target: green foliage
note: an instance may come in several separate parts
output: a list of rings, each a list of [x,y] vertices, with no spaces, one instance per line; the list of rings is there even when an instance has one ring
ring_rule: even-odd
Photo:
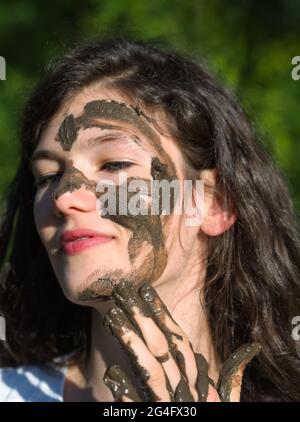
[[[263,137],[278,164],[287,178],[298,212],[300,211],[300,117],[298,112],[300,100],[300,81],[294,81],[291,77],[291,58],[300,54],[299,34],[300,0],[226,0],[84,0],[55,0],[44,2],[36,0],[2,1],[0,5],[0,56],[5,57],[7,65],[7,81],[0,81],[0,194],[14,173],[18,160],[18,137],[20,120],[23,104],[47,62],[70,46],[88,37],[103,36],[129,36],[144,39],[162,39],[179,49],[191,53],[195,58],[205,59],[218,77],[234,90]]]

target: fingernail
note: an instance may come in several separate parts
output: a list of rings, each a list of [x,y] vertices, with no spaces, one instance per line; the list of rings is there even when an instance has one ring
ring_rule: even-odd
[[[157,296],[157,294],[154,288],[148,283],[145,283],[140,287],[139,292],[143,297],[146,301],[150,302],[154,301]]]
[[[231,388],[232,380],[234,376],[241,366],[245,366],[260,352],[262,347],[259,343],[256,342],[243,345],[230,355],[230,356],[225,362],[221,370],[218,382],[218,390],[221,400],[226,402],[230,401]]]
[[[110,387],[112,393],[117,400],[121,400],[122,396],[126,396],[135,402],[141,402],[140,398],[128,377],[127,376],[118,365],[114,365],[109,367],[106,372],[104,377],[108,386],[111,380],[113,387]]]
[[[252,359],[259,353],[261,349],[261,345],[259,343],[255,342],[256,343],[251,343],[243,345],[238,349],[234,352],[233,351],[232,355],[228,358],[232,360],[236,360],[237,362],[242,361],[247,361],[247,364]]]
[[[145,317],[151,317],[151,313],[147,306],[140,297],[135,287],[131,283],[126,280],[122,280],[118,285],[116,285],[113,291],[113,296],[117,303],[125,309],[130,315],[134,315],[133,307],[137,307],[141,315]]]
[[[139,293],[141,297],[147,304],[151,309],[154,314],[158,317],[159,317],[165,312],[167,312],[166,308],[162,303],[156,291],[152,286],[147,283],[144,283],[139,290]]]
[[[104,320],[104,324],[112,333],[117,335],[120,336],[124,334],[124,332],[131,330],[135,332],[136,332],[136,329],[121,309],[117,307],[113,307],[105,316]]]
[[[108,314],[107,313],[104,317],[103,321],[103,325],[110,334],[114,334],[113,333],[111,326],[112,322]]]

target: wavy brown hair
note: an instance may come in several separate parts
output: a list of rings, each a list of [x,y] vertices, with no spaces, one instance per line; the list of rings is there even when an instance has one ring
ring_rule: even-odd
[[[83,87],[99,81],[126,94],[145,109],[162,110],[168,117],[169,129],[190,166],[196,170],[217,168],[218,172],[218,188],[222,190],[224,205],[233,203],[238,213],[238,219],[232,227],[221,235],[207,238],[208,246],[207,274],[204,288],[205,308],[217,353],[222,361],[243,343],[257,341],[262,344],[262,351],[245,370],[241,401],[300,401],[300,377],[299,342],[292,340],[292,317],[300,313],[300,251],[299,228],[286,183],[245,117],[233,96],[217,84],[211,74],[189,57],[153,43],[119,39],[115,40],[90,41],[74,49],[50,66],[25,107],[21,135],[21,158],[17,172],[7,191],[6,208],[2,218],[0,238],[0,263],[2,267],[0,286],[0,308],[7,325],[7,341],[0,343],[1,366],[25,364],[52,364],[60,355],[69,354],[70,360],[75,361],[85,356],[89,347],[91,309],[71,304],[63,295],[35,227],[33,216],[34,181],[30,169],[29,162],[43,129],[68,96],[80,91]]]

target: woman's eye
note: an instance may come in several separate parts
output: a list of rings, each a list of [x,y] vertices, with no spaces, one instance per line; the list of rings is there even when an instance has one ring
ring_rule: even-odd
[[[131,167],[133,164],[132,162],[124,161],[116,161],[112,162],[107,162],[100,168],[103,170],[105,170],[109,172],[116,172],[123,169]]]
[[[43,176],[38,177],[35,183],[36,187],[40,187],[45,186],[56,180],[56,178],[60,177],[60,174],[54,173],[56,174],[51,174]]]

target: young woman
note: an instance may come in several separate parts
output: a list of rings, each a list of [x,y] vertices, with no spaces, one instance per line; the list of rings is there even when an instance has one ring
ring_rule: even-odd
[[[300,253],[299,230],[285,183],[231,95],[218,85],[209,73],[189,58],[144,42],[113,40],[89,43],[74,50],[52,65],[26,105],[21,139],[21,162],[8,191],[6,208],[1,227],[1,312],[6,321],[6,341],[1,343],[1,400],[121,401],[300,401],[300,376],[299,343],[292,338],[292,318],[300,313]],[[179,196],[168,190],[169,208],[159,197],[158,212],[135,213],[129,205],[138,202],[147,211],[153,211],[155,182],[178,182]],[[177,204],[182,205],[184,181],[192,181],[192,204],[203,194],[198,220],[191,221],[187,211],[175,212]],[[126,207],[126,212],[103,210],[110,199]],[[130,182],[139,182],[143,189],[133,191]],[[203,181],[203,190],[199,192],[197,181]]]

